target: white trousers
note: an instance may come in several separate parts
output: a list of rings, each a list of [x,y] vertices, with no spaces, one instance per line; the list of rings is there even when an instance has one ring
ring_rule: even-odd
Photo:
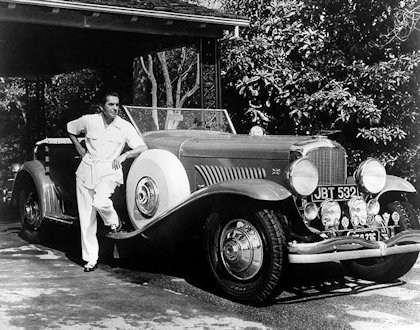
[[[84,261],[96,264],[99,256],[99,246],[97,236],[97,212],[99,213],[105,225],[108,226],[119,223],[118,216],[113,206],[112,200],[110,198],[118,184],[114,181],[104,179],[93,189],[86,188],[83,184],[81,180],[77,179],[76,182],[77,199],[81,234],[82,258]]]

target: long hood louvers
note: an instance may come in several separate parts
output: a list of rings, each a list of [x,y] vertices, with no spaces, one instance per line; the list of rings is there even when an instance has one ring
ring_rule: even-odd
[[[218,166],[198,165],[194,166],[203,178],[205,182],[206,186],[212,185],[220,182],[232,180],[247,179],[266,179],[266,171],[262,168],[240,167],[226,167]]]

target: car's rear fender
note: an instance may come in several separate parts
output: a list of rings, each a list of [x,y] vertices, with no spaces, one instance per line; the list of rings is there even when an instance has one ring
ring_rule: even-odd
[[[41,217],[44,217],[47,212],[57,213],[61,213],[60,204],[56,193],[54,189],[54,184],[46,171],[45,167],[39,160],[33,160],[24,163],[17,174],[14,184],[12,196],[13,205],[17,205],[19,197],[19,192],[25,187],[32,184],[35,186],[37,192],[38,200],[41,211]]]

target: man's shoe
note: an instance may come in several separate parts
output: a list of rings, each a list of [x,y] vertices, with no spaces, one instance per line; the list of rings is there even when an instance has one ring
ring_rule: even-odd
[[[110,225],[110,229],[111,233],[116,233],[120,231],[122,227],[122,224],[120,220],[119,219],[119,223],[117,224],[112,224]]]
[[[85,264],[84,267],[84,272],[90,272],[94,271],[97,267],[97,264],[94,264],[89,262]]]

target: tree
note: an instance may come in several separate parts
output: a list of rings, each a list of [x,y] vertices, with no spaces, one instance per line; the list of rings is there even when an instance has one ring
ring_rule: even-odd
[[[198,55],[193,48],[181,47],[181,48],[168,51],[162,51],[157,53],[157,60],[150,53],[147,57],[147,65],[143,56],[135,60],[135,71],[134,75],[135,79],[135,98],[139,103],[139,91],[144,91],[144,87],[140,86],[145,83],[140,74],[144,72],[147,76],[150,83],[151,107],[155,108],[159,106],[163,106],[169,108],[182,108],[199,89],[200,80]],[[176,128],[178,122],[169,120],[170,116],[176,113],[176,109],[167,113],[168,117],[165,123],[165,129],[172,129]],[[159,129],[157,113],[155,110],[153,116],[157,129]],[[158,63],[160,71],[154,70]],[[158,81],[162,82],[160,87]],[[166,97],[161,97],[163,93]],[[195,99],[191,102],[197,102]]]
[[[309,1],[287,0],[235,1],[226,1],[226,8],[250,17],[251,21],[250,27],[244,30],[238,39],[226,37],[222,44],[223,52],[224,90],[229,91],[225,107],[233,110],[237,118],[246,118],[238,121],[244,130],[258,120],[270,133],[312,134],[319,130],[339,130],[343,132],[342,142],[351,155],[349,164],[353,167],[365,156],[375,156],[381,158],[389,172],[415,180],[418,170],[420,105],[419,92],[420,81],[419,72],[420,54],[418,49],[410,49],[397,38],[390,38],[389,30],[395,29],[395,21],[402,10],[413,12],[417,10],[415,1],[377,0],[315,0]]]
[[[26,135],[26,114],[23,103],[24,97],[24,83],[22,79],[6,78],[0,78],[0,164],[0,184],[9,174],[9,166],[13,163],[21,163],[24,159],[24,151],[22,145]]]
[[[85,114],[94,112],[93,105],[95,97],[103,85],[100,75],[96,70],[89,69],[85,69],[69,73],[57,75],[51,78],[45,89],[46,117],[47,135],[50,137],[58,137],[67,136],[66,125],[69,121],[79,117]]]

